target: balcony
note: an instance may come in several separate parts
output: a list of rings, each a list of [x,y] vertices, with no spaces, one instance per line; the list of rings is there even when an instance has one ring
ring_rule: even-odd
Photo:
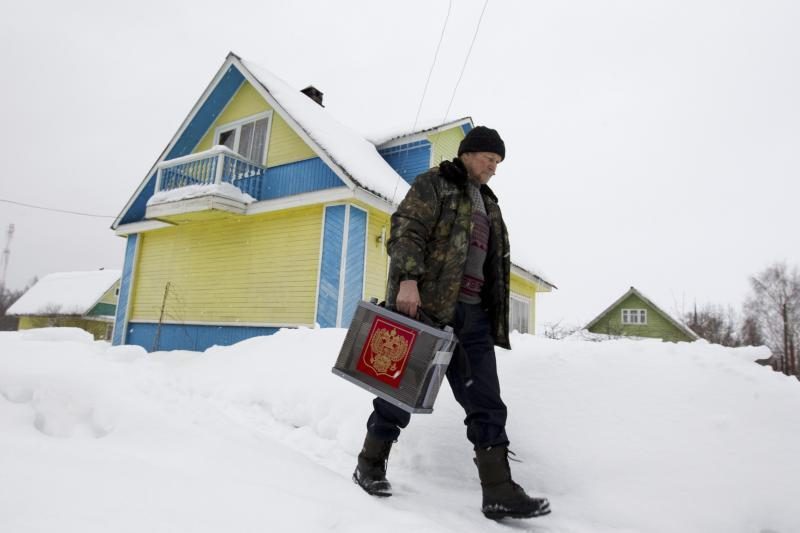
[[[266,169],[247,160],[225,146],[215,146],[209,150],[162,162],[157,165],[155,193],[147,203],[146,218],[170,220],[177,216],[213,211],[224,213],[243,214],[248,204],[260,198]]]

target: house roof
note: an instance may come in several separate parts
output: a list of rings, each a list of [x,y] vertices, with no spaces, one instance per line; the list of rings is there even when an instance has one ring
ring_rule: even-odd
[[[682,332],[691,338],[696,340],[699,338],[698,335],[685,325],[667,313],[650,299],[645,296],[638,290],[632,285],[629,290],[614,302],[583,328],[588,330],[601,320],[609,312],[631,295],[635,295],[650,306],[666,320]]]
[[[522,266],[518,263],[512,260],[512,271],[541,285],[550,289],[557,289],[559,288],[549,281],[538,271],[528,266]]]
[[[102,270],[54,273],[45,276],[40,280],[16,301],[7,311],[7,315],[83,315],[89,312],[112,286],[120,279],[121,270]]]
[[[256,88],[261,90],[263,96],[270,100],[262,91],[266,91],[284,111],[283,116],[288,115],[295,123],[290,125],[299,127],[313,143],[312,147],[325,153],[331,163],[343,171],[356,185],[395,203],[404,197],[409,187],[399,174],[380,156],[375,146],[355,131],[339,122],[328,111],[298,89],[293,88],[268,70],[249,61],[237,59],[235,63],[240,65],[257,80]]]
[[[112,230],[117,228],[153,176],[159,163],[168,159],[184,133],[191,127],[193,119],[213,95],[216,87],[226,81],[230,68],[236,69],[287,123],[334,172],[351,189],[360,188],[392,204],[398,204],[410,187],[397,172],[382,158],[373,144],[350,128],[342,124],[325,109],[299,90],[292,87],[265,68],[243,59],[231,52],[186,118],[112,225]]]
[[[403,128],[390,128],[371,132],[366,136],[372,143],[380,148],[390,144],[397,144],[407,141],[411,142],[413,137],[425,135],[425,136],[468,124],[471,129],[474,125],[471,117],[467,116],[449,122],[443,123],[431,120],[425,122],[419,127],[413,131],[409,131]]]

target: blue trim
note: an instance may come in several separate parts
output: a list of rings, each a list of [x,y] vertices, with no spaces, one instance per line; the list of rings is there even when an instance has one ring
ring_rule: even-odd
[[[461,128],[462,130],[465,135],[469,133],[470,130],[471,132],[472,126],[470,123],[466,123],[461,126]]]
[[[322,327],[336,327],[336,321],[338,308],[342,244],[344,226],[345,204],[325,207],[325,220],[323,234],[323,243],[318,296],[316,321]]]
[[[146,207],[147,201],[151,198],[155,191],[156,174],[153,174],[147,181],[145,186],[120,221],[120,224],[125,224],[143,220],[145,217]]]
[[[166,161],[191,153],[206,133],[210,127],[245,80],[244,76],[235,67],[231,65],[194,116],[165,158]],[[155,191],[155,174],[148,178],[147,183],[121,219],[119,224],[125,224],[143,220],[145,216],[146,204]]]
[[[431,153],[431,143],[427,140],[423,140],[379,150],[379,153],[384,159],[397,173],[401,175],[406,182],[413,184],[414,179],[420,174],[426,171],[430,168]]]
[[[238,69],[231,65],[195,115],[165,159],[168,160],[191,153],[223,110],[235,93],[239,90],[245,79],[243,75]]]
[[[127,236],[127,241],[122,274],[120,284],[120,292],[118,297],[112,343],[114,345],[121,345],[124,341],[123,334],[125,327],[127,308],[133,280],[132,272],[133,273],[135,254],[138,237],[137,233]]]
[[[345,185],[341,180],[318,156],[314,158],[268,168],[264,175],[261,193],[257,199],[261,200],[268,200],[296,194],[337,187]]]
[[[353,206],[349,206],[350,209],[344,283],[345,283],[341,324],[342,328],[349,326],[358,304],[363,296],[364,274],[364,260],[367,225],[367,212]]]
[[[270,327],[258,327],[211,325],[162,324],[158,336],[157,351],[180,350],[204,351],[214,345],[227,346],[254,337],[274,334],[280,328]],[[153,351],[158,324],[130,322],[128,326],[127,343],[140,346],[149,351]]]

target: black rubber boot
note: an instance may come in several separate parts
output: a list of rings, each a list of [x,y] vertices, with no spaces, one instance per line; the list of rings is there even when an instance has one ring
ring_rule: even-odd
[[[392,441],[381,441],[367,433],[363,447],[358,457],[358,463],[352,479],[370,495],[381,497],[391,496],[391,486],[386,477],[386,471],[389,453],[392,445]]]
[[[544,515],[550,513],[549,501],[544,498],[533,498],[527,495],[523,489],[512,480],[508,460],[508,446],[497,446],[486,449],[476,449],[476,456],[475,461],[478,468],[483,494],[482,512],[489,519],[498,520],[504,518],[529,518]]]

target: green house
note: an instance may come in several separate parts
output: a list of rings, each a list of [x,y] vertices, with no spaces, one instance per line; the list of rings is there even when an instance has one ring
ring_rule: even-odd
[[[17,300],[7,311],[7,315],[19,317],[18,329],[23,330],[50,327],[75,327],[83,329],[92,334],[96,340],[110,340],[115,316],[119,291],[121,270],[102,269],[93,271],[53,273],[45,276]]]
[[[628,291],[590,322],[585,329],[592,333],[615,336],[659,338],[665,341],[676,342],[690,342],[700,338],[686,326],[672,317],[635,288],[631,287]]]

